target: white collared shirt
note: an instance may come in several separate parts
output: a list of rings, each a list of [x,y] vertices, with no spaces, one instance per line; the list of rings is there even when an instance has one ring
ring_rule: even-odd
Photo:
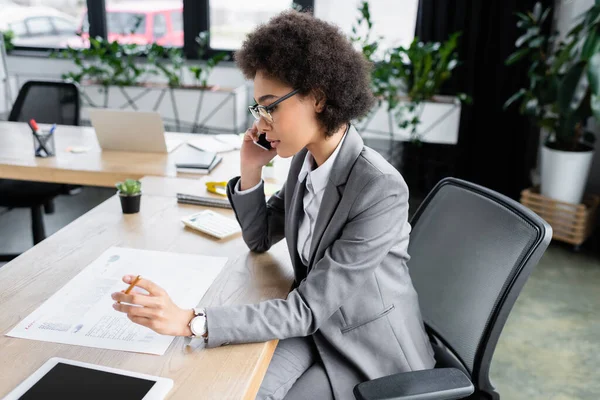
[[[299,256],[304,264],[308,265],[313,235],[318,214],[325,190],[334,164],[347,133],[345,133],[335,150],[327,160],[317,168],[314,168],[315,164],[314,159],[311,153],[307,152],[300,172],[298,176],[298,184],[302,184],[306,178],[306,190],[303,199],[303,205],[304,213],[299,225],[298,238],[297,244]],[[241,195],[251,192],[259,188],[262,182],[258,184],[254,187],[240,192],[240,184],[239,180],[234,190],[236,194]]]

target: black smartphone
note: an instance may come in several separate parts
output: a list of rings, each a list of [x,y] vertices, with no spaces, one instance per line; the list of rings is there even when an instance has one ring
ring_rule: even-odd
[[[271,150],[272,148],[269,141],[266,140],[266,133],[262,133],[258,136],[258,140],[253,142],[255,143],[255,144],[262,148],[266,150]]]

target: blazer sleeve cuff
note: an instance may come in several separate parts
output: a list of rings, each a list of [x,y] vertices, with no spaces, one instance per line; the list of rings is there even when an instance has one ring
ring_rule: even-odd
[[[256,186],[241,193],[236,193],[236,190],[239,186],[240,177],[235,177],[228,182],[227,189],[227,195],[237,216],[252,215],[258,209],[259,205],[265,203],[264,186],[264,182],[262,181]]]
[[[213,348],[226,345],[240,343],[248,342],[247,338],[238,337],[236,330],[231,328],[231,320],[239,316],[239,310],[237,310],[238,306],[214,306],[205,309],[206,315],[208,338],[206,345],[207,348]]]
[[[243,195],[248,194],[259,189],[263,185],[263,181],[261,180],[258,184],[251,188],[242,191],[240,187],[241,187],[241,183],[239,182],[242,180],[238,180],[235,186],[234,190],[234,194],[237,195]]]

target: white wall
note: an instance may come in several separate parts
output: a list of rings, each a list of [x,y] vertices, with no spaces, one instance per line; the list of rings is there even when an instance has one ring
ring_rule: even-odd
[[[369,5],[371,17],[373,24],[373,41],[379,36],[383,37],[379,43],[380,48],[384,49],[399,46],[409,46],[414,38],[418,5],[418,0],[370,0]],[[362,0],[315,0],[314,13],[316,17],[336,24],[346,35],[351,35],[351,29],[360,14],[358,10]]]
[[[556,0],[555,21],[556,27],[561,37],[565,36],[576,22],[577,18],[586,11],[593,5],[595,0]],[[588,182],[588,192],[600,193],[600,151],[596,150]],[[596,149],[600,148],[600,128],[598,124],[591,129],[596,132],[597,140]]]

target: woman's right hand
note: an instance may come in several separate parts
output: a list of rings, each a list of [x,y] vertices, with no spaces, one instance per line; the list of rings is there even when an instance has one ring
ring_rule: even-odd
[[[241,170],[244,171],[244,169],[251,170],[259,170],[275,157],[276,153],[276,150],[272,149],[268,151],[258,146],[253,142],[258,140],[259,131],[257,122],[255,122],[252,127],[247,130],[244,135],[244,138],[240,153]]]
[[[255,122],[252,127],[245,132],[243,143],[240,152],[241,171],[240,188],[242,191],[254,187],[261,181],[262,168],[277,155],[276,150],[272,149],[268,151],[254,144],[253,141],[258,140],[259,131],[257,122]]]

